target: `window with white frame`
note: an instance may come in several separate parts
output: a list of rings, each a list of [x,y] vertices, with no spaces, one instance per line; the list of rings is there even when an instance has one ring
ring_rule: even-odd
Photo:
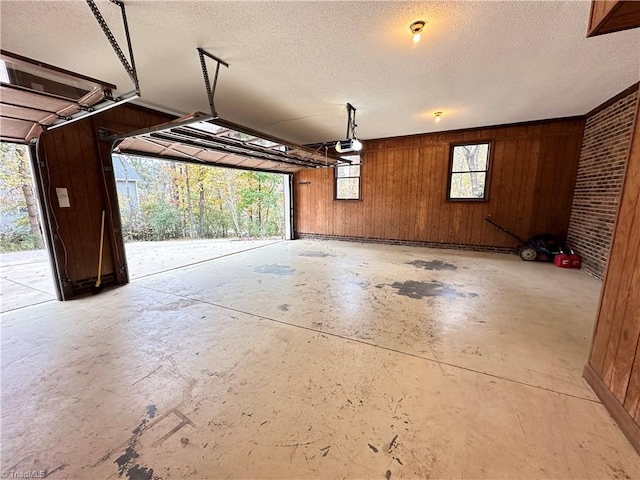
[[[360,200],[361,196],[360,180],[361,168],[361,160],[360,155],[355,155],[351,156],[345,156],[341,158],[352,162],[341,164],[335,167],[335,200]]]

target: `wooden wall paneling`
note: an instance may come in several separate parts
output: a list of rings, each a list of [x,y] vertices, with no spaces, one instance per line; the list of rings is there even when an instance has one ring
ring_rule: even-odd
[[[421,150],[421,147],[406,151],[405,169],[406,177],[406,188],[403,200],[407,214],[410,221],[404,222],[404,228],[401,234],[401,238],[415,239],[416,224],[418,220],[416,213],[417,209],[416,201],[417,197],[416,186],[417,188],[416,169],[418,166],[418,155]]]
[[[447,211],[448,215],[446,238],[446,241],[453,243],[453,239],[459,238],[460,234],[461,213],[461,209],[462,205],[458,202],[453,202],[448,205]]]
[[[97,261],[95,261],[95,269],[92,273],[91,266],[97,258],[97,251],[94,227],[91,223],[92,215],[91,194],[95,187],[94,179],[88,176],[94,172],[87,164],[96,161],[91,151],[93,146],[92,135],[89,134],[90,147],[85,146],[86,138],[86,131],[83,124],[78,123],[74,129],[63,128],[59,130],[63,137],[67,154],[66,159],[75,173],[71,178],[70,190],[74,192],[75,201],[70,210],[75,215],[76,219],[70,234],[78,238],[81,243],[79,269],[77,280],[87,279],[97,274]]]
[[[610,255],[603,288],[589,363],[585,368],[585,377],[635,448],[640,454],[640,358],[640,252],[640,157],[640,122],[636,114],[633,138],[631,143]],[[636,107],[640,113],[640,104]]]
[[[305,181],[304,175],[306,174],[306,170],[298,174],[294,175],[293,185],[294,193],[294,201],[298,208],[294,208],[294,227],[297,232],[310,227],[307,223],[311,217],[309,214],[309,202],[304,193],[303,186],[299,183]]]
[[[418,185],[419,181],[418,177],[418,173],[420,165],[420,155],[422,148],[420,147],[408,152],[408,183],[409,181],[408,191],[404,201],[409,204],[409,209],[408,213],[411,219],[407,226],[406,237],[415,240],[416,238],[416,224],[418,223],[419,219],[417,215],[418,207],[417,203],[418,195]]]
[[[358,237],[366,237],[367,219],[371,218],[371,197],[369,189],[369,180],[371,171],[370,160],[376,154],[368,149],[366,143],[362,159],[360,187],[361,189],[361,199],[359,213],[360,217],[359,220],[358,229],[355,235]]]
[[[334,201],[332,202],[328,202],[323,205],[319,205],[319,213],[331,219],[332,229],[338,235],[342,234],[341,216],[340,213],[344,207],[344,201]],[[319,202],[323,198],[327,198],[327,194],[329,193],[328,178],[327,171],[322,171],[321,175],[324,179],[323,184],[323,195],[317,198]],[[335,182],[335,178],[331,178],[331,183]]]
[[[537,174],[535,180],[534,199],[532,207],[529,225],[529,232],[541,233],[538,226],[541,222],[541,217],[544,213],[544,209],[543,202],[549,197],[548,186],[548,180],[552,179],[548,167],[547,163],[550,147],[548,137],[541,137],[541,146],[538,164]]]
[[[640,424],[640,419],[637,415],[640,411],[640,342],[636,347],[635,356],[631,371],[624,403],[623,405],[626,411]]]
[[[347,214],[344,219],[344,231],[347,236],[351,231],[356,236],[358,236],[358,232],[360,228],[360,222],[359,220],[361,216],[359,209],[361,205],[361,201],[355,201],[349,202],[346,206]],[[360,178],[360,182],[362,181]]]
[[[327,228],[330,220],[333,225],[333,229],[337,229],[336,220],[336,215],[333,214],[338,204],[332,200],[335,198],[335,169],[319,169],[318,172],[320,175],[320,183],[316,182],[319,194],[314,196],[315,206],[314,210],[318,212],[319,218],[324,220],[325,224],[324,227]]]
[[[325,179],[320,172],[312,171],[309,175],[312,194],[306,203],[318,204],[309,214],[319,218],[298,222],[299,232],[356,237],[377,238],[505,247],[515,247],[516,241],[482,221],[483,215],[490,213],[494,219],[524,237],[543,231],[563,229],[569,212],[560,211],[570,204],[572,177],[578,158],[560,158],[578,156],[575,131],[583,122],[570,120],[493,128],[475,129],[468,131],[432,134],[367,141],[362,176],[362,202],[333,202],[332,195],[325,198],[318,183],[333,188],[333,177]],[[446,200],[448,184],[451,143],[480,141],[493,139],[488,202],[450,202]],[[304,204],[306,196],[297,200],[298,213],[307,211]]]
[[[386,238],[397,239],[400,237],[399,231],[400,219],[406,220],[405,210],[403,206],[404,199],[399,195],[399,191],[402,187],[402,178],[403,158],[405,149],[395,151],[393,160],[389,163],[387,172],[390,176],[390,191],[387,198],[387,223],[388,229]]]
[[[548,166],[554,170],[553,180],[550,182],[550,194],[546,204],[545,213],[547,217],[544,222],[548,225],[546,232],[562,237],[561,227],[558,220],[562,216],[557,213],[560,208],[561,196],[560,186],[562,182],[562,177],[566,175],[566,168],[563,161],[568,141],[560,141],[560,137],[553,136],[555,150],[553,154],[553,160],[549,159]]]
[[[316,175],[310,175],[313,173],[318,173],[314,171],[305,171],[306,178],[300,188],[307,200],[307,212],[308,216],[306,220],[309,224],[309,228],[322,228],[327,226],[317,224],[320,220],[325,221],[318,215],[317,206],[315,203],[314,195],[321,194],[318,183],[322,180]]]
[[[382,156],[378,150],[374,154],[370,155],[367,165],[367,170],[363,187],[366,192],[366,196],[362,198],[367,204],[367,210],[370,220],[363,229],[363,236],[369,236],[374,237],[374,233],[378,231],[378,226],[380,222],[380,216],[379,211],[380,205],[377,198],[380,193],[381,184],[376,184],[377,173],[380,167],[382,160]]]
[[[634,363],[637,354],[640,337],[640,272],[638,254],[640,247],[640,233],[637,233],[630,244],[635,243],[635,251],[632,260],[629,250],[627,254],[628,263],[625,270],[635,270],[630,280],[624,310],[621,314],[621,322],[622,326],[616,353],[613,362],[612,374],[609,384],[612,392],[621,403],[625,403]],[[640,218],[636,222],[636,232],[640,232]]]
[[[416,240],[426,240],[434,237],[434,230],[438,227],[432,218],[433,204],[435,200],[435,194],[433,193],[434,185],[434,173],[435,153],[434,149],[425,144],[421,149],[419,171],[419,179],[417,194],[417,214],[420,220],[416,234]]]
[[[384,185],[383,195],[381,199],[381,212],[379,224],[380,238],[390,238],[391,230],[391,224],[390,220],[393,213],[393,205],[391,200],[393,183],[393,178],[392,178],[395,159],[397,153],[397,149],[392,150],[388,156],[385,156],[380,165],[382,167],[378,171],[378,181]]]
[[[629,285],[627,255],[634,245],[629,243],[632,235],[634,213],[637,208],[638,197],[637,193],[640,188],[640,162],[630,163],[626,174],[612,249],[617,253],[610,258],[602,297],[602,301],[591,358],[591,364],[605,382],[610,379],[621,326],[616,321],[616,309],[619,313],[622,306],[617,308],[620,292],[624,292],[624,285]],[[637,247],[633,255],[637,254]],[[640,147],[634,146],[639,151]],[[634,144],[640,143],[634,140]]]
[[[394,239],[403,238],[403,233],[406,229],[406,225],[410,224],[413,220],[408,214],[408,209],[406,204],[408,199],[406,195],[407,183],[408,179],[406,174],[407,160],[407,155],[408,149],[402,149],[397,152],[397,157],[393,167],[393,172],[392,193],[390,198],[392,207],[390,218],[390,222],[392,226],[391,230],[392,232],[390,238]]]
[[[428,238],[429,234],[429,218],[431,195],[427,195],[425,192],[430,191],[430,184],[431,180],[429,164],[432,162],[433,150],[428,148],[423,147],[418,150],[418,155],[416,173],[416,186],[415,195],[412,199],[416,207],[416,215],[415,213],[416,222],[414,232],[412,239],[417,240],[422,240]]]
[[[605,373],[605,358],[607,351],[612,329],[615,305],[615,300],[610,300],[615,297],[621,284],[620,280],[624,262],[614,257],[610,259],[607,271],[607,277],[611,277],[604,284],[601,296],[602,299],[590,358],[590,364],[596,373],[602,378]]]
[[[51,194],[50,199],[54,206],[54,212],[58,226],[58,233],[63,252],[66,268],[66,272],[70,279],[86,278],[84,251],[82,239],[78,234],[70,228],[78,225],[80,217],[77,212],[81,202],[81,198],[73,188],[73,176],[72,171],[74,167],[67,159],[70,154],[75,154],[76,142],[69,142],[68,148],[65,138],[59,129],[53,137],[46,137],[53,145],[53,150],[56,154],[54,159],[50,159],[56,164],[50,164],[50,170],[52,174]],[[56,193],[56,188],[66,188],[69,195],[70,208],[59,208]]]
[[[323,203],[332,201],[326,198],[327,190],[329,187],[322,176],[326,173],[318,170],[312,172],[316,174],[309,178],[309,183],[307,186],[309,199],[311,206],[311,210],[310,214],[316,218],[313,221],[314,224],[320,223],[319,228],[328,228],[327,223],[329,219],[333,222],[333,216],[328,215],[324,209],[328,207]],[[333,224],[331,226],[333,229]]]
[[[392,156],[387,162],[386,167],[386,174],[388,179],[387,186],[387,190],[385,198],[385,205],[384,238],[393,239],[399,238],[396,228],[398,224],[396,220],[399,216],[404,216],[401,205],[396,203],[397,197],[398,179],[400,173],[403,149],[395,149]]]
[[[304,233],[302,226],[312,229],[318,227],[317,222],[320,217],[313,210],[315,206],[313,202],[312,192],[315,187],[313,186],[312,182],[318,182],[318,177],[311,174],[316,172],[309,170],[303,170],[298,175],[298,190],[300,195],[296,200],[296,205],[303,205],[305,209],[304,213],[305,213],[304,217],[298,220],[299,226]]]
[[[541,153],[536,181],[537,193],[532,215],[530,231],[532,234],[547,233],[552,233],[548,221],[551,213],[550,209],[555,207],[557,201],[553,200],[554,182],[558,173],[556,162],[559,148],[559,141],[557,137],[553,136],[546,136],[543,140],[543,148]]]
[[[589,29],[592,30],[598,26],[605,18],[612,10],[618,2],[618,0],[593,0],[591,4],[591,9],[589,23]]]
[[[510,214],[511,208],[515,203],[515,197],[519,186],[513,181],[515,177],[516,164],[518,160],[517,140],[505,140],[500,142],[500,161],[502,165],[500,181],[500,195],[505,201],[499,202],[496,207],[496,218],[502,219],[497,223],[500,223],[509,230],[519,235],[523,233],[515,231],[515,223]],[[505,246],[509,246],[516,241],[509,236],[503,235],[504,242],[500,244]]]
[[[82,251],[84,258],[85,273],[80,279],[90,279],[97,276],[99,241],[101,222],[101,209],[99,205],[106,203],[103,196],[102,184],[97,181],[101,174],[98,169],[99,161],[97,157],[97,145],[95,144],[90,122],[81,122],[73,129],[60,129],[68,146],[72,142],[76,148],[73,156],[69,156],[68,159],[79,174],[73,181],[73,188],[77,196],[76,211],[80,220],[75,234],[80,237],[83,245]],[[104,249],[106,253],[103,265],[103,274],[112,273],[112,265],[107,241]]]
[[[375,185],[375,181],[382,157],[378,150],[368,156],[367,165],[367,170],[365,173],[363,188],[365,193],[363,200],[366,205],[366,211],[369,221],[364,221],[363,232],[363,237],[369,236],[374,237],[373,232],[376,232],[378,228],[379,217],[377,197],[379,194],[379,185]]]
[[[312,177],[308,186],[310,202],[312,206],[311,216],[315,215],[317,216],[315,222],[323,222],[325,223],[320,225],[320,228],[328,228],[327,222],[330,218],[333,223],[333,216],[329,216],[324,210],[326,206],[323,201],[329,201],[325,198],[327,192],[328,186],[322,177],[325,173],[319,170],[313,173],[319,174]],[[332,224],[330,228],[334,228]]]
[[[65,159],[66,146],[63,137],[59,135],[52,137],[41,137],[42,149],[48,166],[46,175],[48,186],[47,197],[55,222],[57,240],[54,241],[61,261],[60,269],[68,278],[62,279],[78,278],[78,275],[83,275],[85,271],[80,271],[81,262],[77,261],[79,257],[70,253],[75,252],[82,252],[82,246],[79,238],[71,233],[69,228],[74,218],[71,212],[76,203],[75,193],[71,187],[71,175],[69,166]],[[67,188],[69,196],[71,208],[60,208],[56,193],[56,188]],[[65,288],[65,296],[71,295],[71,286],[67,284]]]
[[[374,194],[372,208],[374,209],[375,223],[375,230],[372,232],[374,237],[379,238],[384,238],[385,206],[387,190],[388,177],[385,175],[388,161],[386,154],[378,157],[374,166],[374,170],[371,185],[377,190]]]
[[[415,153],[418,149],[408,149],[403,151],[403,158],[401,170],[402,176],[402,188],[399,194],[403,212],[406,220],[399,223],[398,228],[399,234],[399,238],[411,238],[413,234],[415,220],[415,205],[413,193],[413,188],[415,179],[412,176],[412,171],[416,163],[414,159]]]
[[[531,163],[532,140],[525,135],[523,138],[518,139],[516,149],[519,153],[518,160],[518,167],[516,171],[515,178],[519,186],[512,210],[510,211],[510,215],[514,220],[514,230],[526,236],[526,225],[525,218],[528,218],[528,212],[526,208],[527,196],[530,192],[528,185],[528,167]]]
[[[434,207],[437,213],[434,214],[434,218],[438,223],[438,237],[433,241],[445,243],[448,241],[448,227],[449,221],[450,205],[446,200],[448,184],[449,155],[450,149],[449,145],[445,145],[440,140],[435,149],[434,176],[434,188],[433,192],[434,198]]]
[[[587,37],[603,34],[610,33],[640,26],[640,6],[636,0],[629,1],[617,0],[592,0],[591,9]]]
[[[509,193],[511,200],[508,204],[507,216],[511,222],[511,228],[520,235],[522,235],[521,229],[518,222],[519,212],[521,212],[522,206],[520,202],[520,198],[525,190],[522,180],[523,163],[527,153],[525,147],[526,141],[519,136],[507,144],[513,147],[512,155],[509,159],[510,153],[507,149],[508,161],[513,164],[511,177],[512,181],[510,182]]]
[[[429,238],[432,224],[429,217],[430,207],[430,203],[433,197],[424,193],[431,190],[431,172],[430,165],[432,161],[433,153],[432,149],[423,146],[419,150],[419,160],[416,177],[418,179],[416,191],[416,195],[413,200],[416,204],[416,220],[414,240],[423,240]]]
[[[504,143],[493,138],[491,149],[493,150],[491,160],[490,173],[491,179],[489,196],[490,214],[492,220],[510,230],[510,225],[507,224],[507,219],[500,217],[500,213],[496,208],[501,204],[502,180],[502,173],[504,162]],[[490,245],[503,245],[506,240],[507,235],[493,226],[489,230],[489,236],[488,240]]]
[[[585,365],[583,377],[593,389],[596,394],[613,419],[619,426],[622,431],[639,454],[640,454],[640,426],[623,406],[619,402],[595,372],[590,365]]]
[[[630,164],[626,174],[625,185],[619,212],[619,218],[625,219],[617,224],[615,246],[619,254],[621,266],[620,285],[616,292],[616,298],[612,299],[613,305],[612,325],[604,360],[602,378],[619,400],[623,402],[640,332],[640,305],[638,305],[638,292],[640,285],[637,280],[640,273],[640,260],[638,252],[640,248],[640,161],[635,164]]]
[[[407,178],[406,174],[407,160],[406,162],[408,149],[403,149],[398,151],[397,160],[394,164],[391,202],[395,209],[392,213],[390,219],[392,226],[391,230],[393,239],[403,238],[403,232],[406,231],[408,225],[412,220],[409,215],[407,207],[406,184]]]

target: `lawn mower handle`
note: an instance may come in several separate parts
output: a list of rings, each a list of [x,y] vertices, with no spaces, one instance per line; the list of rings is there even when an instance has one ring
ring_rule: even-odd
[[[505,228],[491,220],[489,216],[483,216],[483,219],[497,228],[506,233],[520,242],[525,245],[529,244],[522,239]]]

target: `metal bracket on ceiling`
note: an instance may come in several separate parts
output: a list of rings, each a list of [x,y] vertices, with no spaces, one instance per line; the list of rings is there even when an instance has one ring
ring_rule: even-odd
[[[210,108],[213,119],[219,118],[219,115],[215,108],[214,98],[219,72],[220,64],[228,68],[229,64],[222,60],[207,52],[201,48],[197,49],[199,55],[201,67],[206,89]],[[206,64],[205,56],[216,62],[216,67],[213,85],[212,87],[211,85]]]
[[[345,139],[351,139],[356,138],[355,133],[355,128],[358,126],[355,122],[356,108],[349,103],[346,104],[348,114],[347,127],[346,135]]]
[[[129,56],[130,62],[126,57],[97,6],[94,0],[85,0],[112,47],[135,86],[135,94],[140,95],[139,83],[134,58],[124,3],[118,0],[108,0],[112,3],[120,7]]]

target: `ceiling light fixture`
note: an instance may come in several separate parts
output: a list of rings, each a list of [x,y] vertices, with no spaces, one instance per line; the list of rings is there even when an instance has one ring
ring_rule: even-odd
[[[338,153],[342,153],[362,150],[363,146],[356,136],[355,129],[358,126],[355,122],[355,115],[356,109],[349,103],[346,104],[348,114],[346,140],[341,140],[336,143],[335,148]]]
[[[416,43],[420,41],[420,35],[425,25],[425,21],[419,20],[414,22],[410,25],[410,29],[413,35],[413,39],[414,43]]]
[[[434,112],[435,120],[435,122],[440,122],[442,113],[441,111],[437,111],[439,112]]]

